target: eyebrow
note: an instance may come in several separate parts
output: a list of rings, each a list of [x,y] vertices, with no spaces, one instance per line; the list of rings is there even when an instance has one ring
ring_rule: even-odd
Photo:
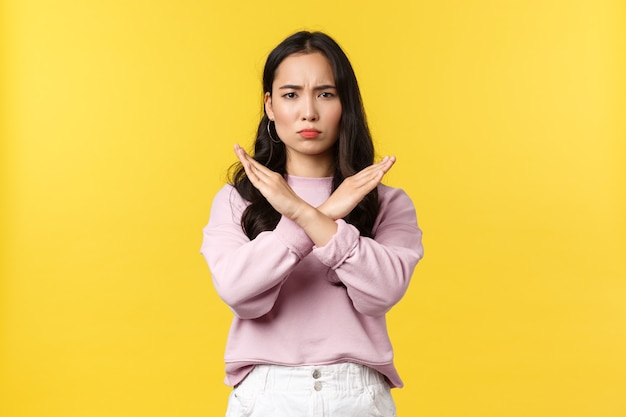
[[[287,84],[280,87],[278,88],[281,90],[285,89],[302,90],[303,88],[302,86],[296,85]],[[314,87],[313,90],[317,90],[335,89],[337,88],[333,85],[328,84],[322,85]]]

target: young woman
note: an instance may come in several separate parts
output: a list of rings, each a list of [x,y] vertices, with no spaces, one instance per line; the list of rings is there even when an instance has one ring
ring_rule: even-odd
[[[393,363],[393,352],[386,328],[385,313],[404,296],[415,266],[424,253],[414,208],[406,192],[380,184],[385,173],[395,164],[395,157],[386,157],[374,164],[374,151],[355,75],[348,58],[334,40],[322,33],[299,32],[285,39],[268,56],[263,75],[264,115],[260,122],[252,156],[236,144],[235,151],[238,161],[230,184],[222,188],[214,198],[209,222],[204,231],[202,251],[209,265],[217,292],[235,313],[225,351],[226,383],[235,387],[229,399],[227,417],[253,416],[274,417],[323,416],[344,417],[395,416],[395,408],[389,388],[403,386]]]

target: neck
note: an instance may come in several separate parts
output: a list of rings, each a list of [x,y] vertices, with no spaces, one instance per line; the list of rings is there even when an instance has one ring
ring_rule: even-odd
[[[286,169],[287,174],[302,177],[311,177],[315,178],[332,177],[335,171],[334,164],[332,157],[309,157],[305,158],[291,157],[287,154]]]

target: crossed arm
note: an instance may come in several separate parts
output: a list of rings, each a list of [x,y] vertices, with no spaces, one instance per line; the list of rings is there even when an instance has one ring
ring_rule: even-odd
[[[241,162],[250,181],[279,213],[293,221],[304,230],[317,247],[321,247],[330,241],[338,229],[335,220],[343,218],[349,214],[365,196],[379,184],[384,176],[391,168],[395,162],[395,157],[386,157],[345,180],[322,205],[316,208],[310,205],[298,196],[289,186],[282,175],[271,170],[259,163],[247,154],[239,145],[235,145],[235,153]]]
[[[402,297],[407,288],[414,268],[422,255],[421,234],[411,200],[402,190],[385,188],[381,197],[381,210],[376,225],[376,240],[362,237],[356,228],[342,220],[371,189],[379,184],[381,179],[395,162],[395,158],[387,158],[346,179],[323,204],[315,208],[304,201],[293,191],[280,175],[257,163],[237,146],[236,151],[251,181],[283,216],[274,230],[263,232],[251,241],[241,230],[240,217],[247,204],[231,186],[225,187],[215,196],[209,223],[205,229],[202,250],[212,272],[215,287],[222,298],[240,319],[250,319],[260,317],[271,310],[280,292],[283,283],[304,257],[311,253],[334,273],[325,278],[344,283],[356,309],[363,314],[374,316],[382,315]]]

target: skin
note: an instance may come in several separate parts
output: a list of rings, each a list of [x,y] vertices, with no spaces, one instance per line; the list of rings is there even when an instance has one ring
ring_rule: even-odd
[[[334,76],[328,60],[320,53],[294,54],[284,59],[278,67],[276,71],[271,93],[264,94],[265,109],[269,119],[274,121],[278,136],[285,145],[287,157],[286,168],[289,175],[312,177],[321,177],[332,176],[334,170],[332,154],[334,145],[338,138],[342,109],[341,102],[336,90]],[[319,133],[315,138],[304,138],[299,132],[308,128],[316,129]]]
[[[278,135],[285,145],[287,153],[287,174],[310,177],[330,177],[334,171],[333,158],[333,146],[338,137],[341,114],[341,104],[336,92],[332,70],[326,58],[318,53],[305,54],[295,54],[288,57],[277,68],[271,94],[265,94],[265,106],[268,117],[274,121]],[[299,197],[291,188],[281,174],[274,172],[256,161],[239,146],[235,144],[235,152],[251,182],[277,211],[298,224],[319,248],[330,241],[338,229],[335,220],[345,217],[370,191],[376,187],[395,162],[395,157],[386,157],[345,180],[321,206],[313,207]],[[307,138],[298,132],[307,128],[316,129],[319,133],[313,138]]]

